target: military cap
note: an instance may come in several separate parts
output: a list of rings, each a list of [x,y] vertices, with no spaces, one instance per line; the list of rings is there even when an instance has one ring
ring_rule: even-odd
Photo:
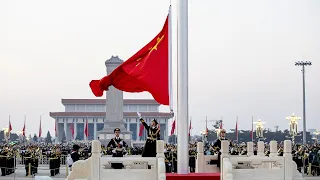
[[[75,144],[73,146],[73,150],[79,150],[80,149],[79,145]]]
[[[155,122],[156,126],[158,123],[156,119],[155,119],[151,120],[154,122]]]
[[[114,131],[114,133],[117,131],[121,132],[120,129],[121,128],[115,128]]]

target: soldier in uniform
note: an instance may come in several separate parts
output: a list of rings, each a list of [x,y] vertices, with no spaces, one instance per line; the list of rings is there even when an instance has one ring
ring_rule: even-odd
[[[220,168],[221,159],[220,155],[221,157],[221,151],[220,153],[221,147],[221,143],[223,140],[227,140],[225,137],[226,132],[223,128],[220,132],[220,138],[216,140],[216,141],[213,146],[218,150],[219,150],[218,156],[217,167]],[[232,147],[231,141],[229,147]]]
[[[57,160],[56,156],[55,149],[52,149],[52,150],[49,157],[50,157],[49,160],[49,166],[50,172],[50,176],[55,176],[56,174],[56,158]]]
[[[196,149],[194,145],[191,145],[190,149],[189,150],[189,164],[190,172],[193,173],[195,172],[196,160],[197,153]]]
[[[6,171],[7,157],[7,151],[5,150],[1,150],[0,157],[0,162],[1,172],[1,176],[6,176]]]
[[[172,167],[171,163],[172,159],[171,155],[171,151],[168,147],[165,153],[164,152],[165,156],[165,161],[166,173],[172,172],[171,171],[171,167]]]
[[[120,130],[121,129],[118,128],[114,129],[115,137],[116,138],[111,139],[107,146],[113,148],[112,153],[112,157],[123,157],[123,156],[125,152],[124,148],[128,146],[127,145],[124,140],[120,138]],[[113,163],[111,164],[112,168],[117,169],[122,169],[124,167],[122,163]]]
[[[158,123],[156,119],[153,119],[150,126],[145,123],[144,119],[140,118],[141,123],[142,123],[145,128],[147,132],[147,139],[145,144],[144,149],[142,153],[142,157],[156,157],[156,141],[159,140],[160,140],[160,129],[157,127]]]
[[[25,152],[24,157],[24,162],[25,160],[24,165],[25,163],[26,176],[31,175],[32,175],[32,170],[31,166],[32,168],[31,163],[32,163],[31,158],[31,150],[29,149]],[[30,175],[29,172],[29,164],[30,166]]]

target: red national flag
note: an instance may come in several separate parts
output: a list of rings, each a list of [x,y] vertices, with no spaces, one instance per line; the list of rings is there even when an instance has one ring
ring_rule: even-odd
[[[169,52],[168,35],[168,16],[163,27],[163,28],[159,34],[146,45],[135,54],[119,66],[112,72],[107,76],[104,77],[100,80],[92,80],[90,83],[90,87],[92,91],[95,96],[99,97],[103,96],[103,92],[108,90],[109,86],[113,86],[119,90],[127,92],[140,92],[147,91],[152,94],[153,98],[159,103],[165,105],[169,105],[169,67],[168,56]]]
[[[85,132],[86,137],[90,136],[89,135],[88,122],[88,120],[86,119]]]
[[[12,130],[12,127],[10,119],[9,122],[9,134]]]
[[[25,122],[24,120],[24,125],[22,131],[24,137],[25,135]]]
[[[140,138],[143,134],[144,126],[141,122],[139,132],[139,136]]]
[[[171,133],[171,135],[173,135],[175,131],[176,124],[176,120],[174,120],[172,124]]]
[[[207,126],[206,128],[206,135],[207,137],[209,132]]]
[[[71,122],[70,129],[72,136],[73,139],[74,137],[74,124],[72,123]]]
[[[55,136],[57,136],[57,122],[55,120]]]
[[[189,132],[188,136],[192,135],[191,134],[191,130],[192,128],[191,123],[191,119],[190,121],[189,128]]]
[[[40,121],[39,132],[39,136],[37,137],[41,137],[42,131],[41,122],[41,118],[40,116]]]
[[[223,129],[223,121],[221,119],[220,124],[220,129]]]

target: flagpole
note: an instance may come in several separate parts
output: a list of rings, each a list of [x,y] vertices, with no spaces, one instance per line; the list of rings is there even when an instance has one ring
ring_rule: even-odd
[[[252,143],[254,141],[253,134],[253,115],[252,118],[252,124],[251,122],[252,126],[251,132],[252,136],[251,139],[252,137]]]
[[[171,7],[171,1],[170,3],[168,19],[168,62],[169,60],[168,64],[169,68],[168,69],[169,87],[168,85],[169,91],[169,101],[170,111],[172,114],[173,110],[173,98],[172,81],[172,25],[171,20],[172,22],[171,15],[172,14]]]
[[[239,144],[239,140],[238,127],[238,115],[236,118],[236,134],[237,138],[236,136],[237,140],[238,145]]]

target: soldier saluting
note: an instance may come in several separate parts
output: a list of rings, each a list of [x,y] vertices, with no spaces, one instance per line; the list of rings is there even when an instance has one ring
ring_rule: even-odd
[[[115,138],[111,139],[107,146],[107,147],[111,147],[113,148],[112,153],[112,157],[123,157],[124,153],[126,152],[124,148],[128,146],[123,139],[120,138],[120,132],[121,132],[119,128],[117,128],[114,130],[115,136]],[[111,166],[112,167],[115,169],[122,169],[124,167],[122,163],[112,163]]]
[[[145,120],[142,118],[140,113],[137,113],[140,119],[140,121],[143,125],[147,132],[147,139],[145,144],[144,149],[142,153],[142,157],[156,157],[156,141],[159,140],[160,140],[160,129],[157,127],[158,123],[156,119],[153,119],[151,122],[150,126],[146,124]]]

